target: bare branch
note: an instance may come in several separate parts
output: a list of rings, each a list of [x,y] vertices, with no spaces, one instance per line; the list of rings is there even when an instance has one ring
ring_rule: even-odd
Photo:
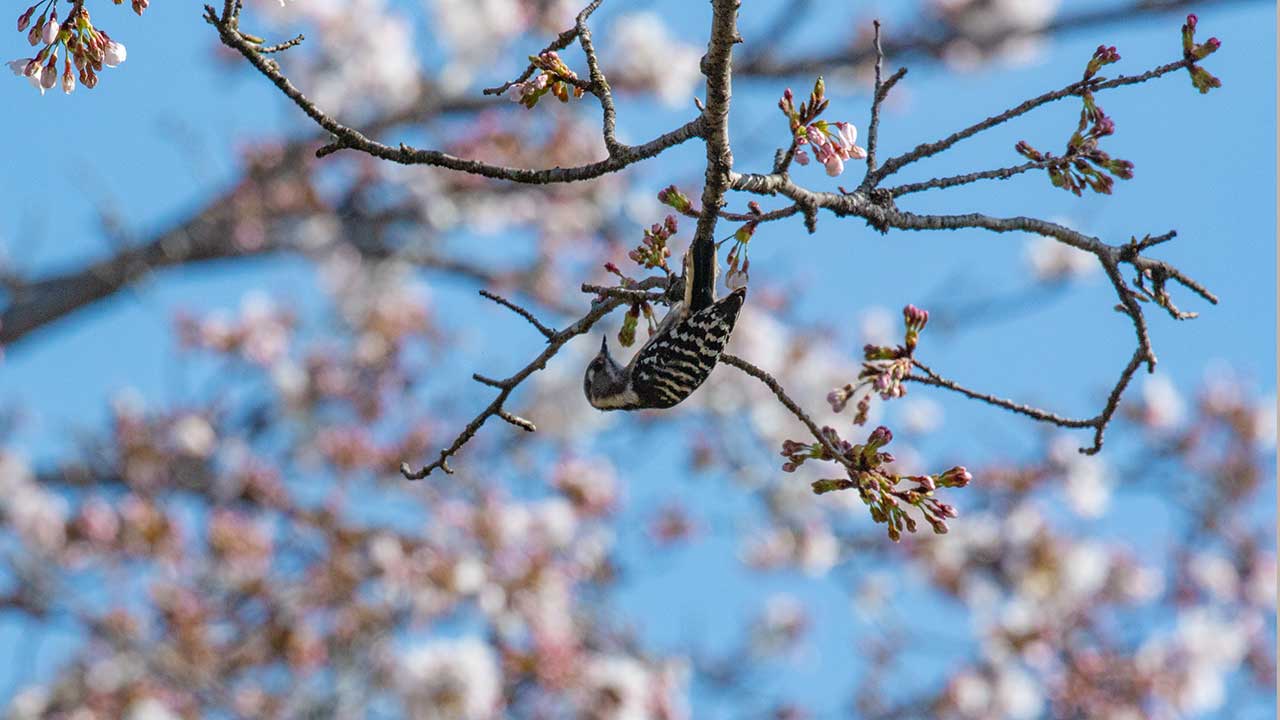
[[[1004,180],[1031,170],[1047,168],[1052,165],[1070,162],[1070,158],[1060,158],[1056,157],[1050,160],[1038,161],[1031,161],[1019,165],[940,178],[933,178],[929,180],[915,183],[910,183],[885,189],[894,198],[913,193],[933,189],[944,189],[988,179]]]
[[[722,353],[720,361],[734,367],[764,383],[793,415],[803,423],[813,437],[819,442],[832,458],[846,467],[850,467],[849,462],[842,452],[833,446],[828,438],[809,415],[788,395],[777,380],[764,370],[730,353]]]
[[[972,390],[939,375],[922,363],[913,359],[912,364],[926,375],[907,375],[907,380],[952,390],[972,399],[1017,413],[1039,421],[1066,428],[1082,428],[1095,426],[1094,419],[1074,419],[989,394]]]
[[[579,13],[576,19],[577,36],[586,59],[589,71],[591,93],[597,97],[601,105],[603,126],[602,133],[608,154],[611,158],[619,155],[624,149],[616,138],[616,113],[610,86],[599,66],[599,62],[586,21],[599,6],[603,0],[594,0]]]
[[[480,290],[479,294],[484,297],[493,301],[511,310],[522,317],[537,329],[542,335],[548,339],[553,338],[556,334],[555,330],[547,326],[537,319],[529,310],[516,304],[509,300],[487,290]]]
[[[395,148],[373,140],[356,130],[340,123],[320,109],[285,77],[276,62],[262,55],[254,44],[245,39],[234,23],[223,20],[207,5],[205,20],[217,29],[222,42],[238,52],[318,125],[330,133],[335,140],[316,151],[317,157],[323,157],[343,149],[353,149],[378,158],[404,164],[421,164],[440,167],[485,177],[529,184],[543,184],[575,182],[599,177],[657,155],[667,149],[700,135],[703,121],[701,116],[642,145],[630,146],[619,145],[615,154],[599,162],[565,168],[534,169],[507,167],[457,157],[441,151],[417,149],[403,143]]]
[[[867,137],[867,172],[862,183],[867,184],[870,179],[875,177],[880,111],[881,105],[891,89],[908,72],[905,67],[897,69],[886,81],[882,81],[882,70],[884,55],[881,43],[881,26],[879,20],[875,20],[873,44],[876,58],[874,69],[875,76],[873,98]]]
[[[595,294],[602,297],[613,298],[631,302],[649,301],[650,302],[659,301],[665,298],[667,293],[659,291],[647,291],[634,288],[611,287],[584,283],[581,287],[582,292]]]
[[[536,427],[534,423],[524,418],[515,415],[505,410],[499,410],[498,416],[505,421],[519,428],[528,432],[536,432]]]
[[[1108,80],[1097,77],[1072,83],[1058,90],[1049,92],[1028,100],[1010,109],[969,126],[935,142],[921,144],[907,153],[891,158],[873,175],[873,184],[878,184],[882,179],[909,164],[940,153],[961,141],[985,130],[990,129],[1048,103],[1088,91],[1095,93],[1114,88],[1146,82],[1191,65],[1194,60],[1184,58],[1158,67],[1139,75],[1123,76]]]
[[[1189,7],[1200,13],[1214,6],[1242,5],[1244,0],[1132,0],[1126,3],[1109,4],[1061,13],[1040,28],[1012,27],[978,36],[964,32],[955,26],[935,27],[925,26],[918,31],[899,34],[882,46],[885,54],[899,58],[935,61],[945,56],[947,50],[956,41],[967,40],[984,47],[994,47],[1020,39],[1061,35],[1124,23],[1129,24],[1138,19],[1159,17],[1185,12]],[[801,77],[822,73],[833,75],[863,67],[875,57],[874,49],[869,42],[856,46],[848,45],[806,55],[793,55],[780,59],[768,51],[775,49],[773,30],[758,37],[767,44],[756,52],[748,52],[744,62],[736,64],[735,73],[741,77],[762,78]]]
[[[504,404],[515,389],[536,371],[544,369],[551,358],[558,354],[562,347],[575,337],[589,331],[596,322],[627,301],[618,297],[610,297],[593,304],[591,308],[582,318],[549,338],[547,346],[535,358],[514,374],[502,380],[495,380],[479,375],[472,376],[479,382],[499,389],[498,393],[490,403],[465,426],[448,447],[441,450],[436,460],[414,472],[407,463],[402,463],[400,471],[409,481],[425,478],[437,468],[449,474],[453,471],[448,461],[470,441],[489,418],[496,416],[531,433],[536,428],[532,422],[511,414],[505,409]],[[666,278],[654,277],[642,281],[637,289],[644,290],[665,286]]]
[[[284,51],[301,44],[305,39],[304,34],[299,34],[292,39],[274,45],[266,46],[262,46],[258,48],[258,52],[265,54],[271,54]]]
[[[939,375],[926,365],[913,358],[912,365],[922,371],[924,375],[907,375],[906,380],[951,390],[970,398],[1026,416],[1038,421],[1065,428],[1094,428],[1093,444],[1089,447],[1080,447],[1080,453],[1092,455],[1100,451],[1103,445],[1105,431],[1114,416],[1124,392],[1136,371],[1147,358],[1140,347],[1135,351],[1110,392],[1103,408],[1098,415],[1088,419],[1073,419],[1027,405],[972,390]]]

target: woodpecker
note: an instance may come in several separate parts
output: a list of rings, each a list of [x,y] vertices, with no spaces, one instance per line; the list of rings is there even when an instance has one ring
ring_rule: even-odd
[[[689,254],[685,257],[685,298],[674,304],[656,331],[624,368],[610,356],[606,335],[602,340],[600,352],[587,367],[584,378],[584,392],[590,404],[600,410],[631,410],[647,408],[669,408],[683,401],[705,381],[716,364],[731,334],[746,295],[746,287],[740,288],[723,298],[698,309],[698,298],[713,298],[714,272],[706,273],[712,280],[695,283],[702,278],[691,277]]]

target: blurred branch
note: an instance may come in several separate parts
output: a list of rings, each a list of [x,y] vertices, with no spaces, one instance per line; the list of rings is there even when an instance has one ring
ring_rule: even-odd
[[[1137,0],[1081,10],[1064,12],[1042,27],[1031,29],[1012,28],[981,36],[965,33],[958,28],[938,21],[921,21],[919,29],[906,31],[883,43],[883,53],[900,59],[939,60],[954,42],[966,40],[985,47],[993,47],[1013,40],[1062,35],[1132,22],[1141,18],[1154,18],[1191,9],[1199,12],[1211,7],[1243,4],[1257,0],[1171,0],[1164,2],[1149,0]],[[773,35],[770,31],[759,35],[762,40],[767,38],[768,50],[748,54],[746,61],[735,66],[735,73],[744,77],[771,78],[848,72],[874,60],[877,50],[870,44],[781,59],[773,53]]]
[[[5,288],[6,300],[0,308],[0,345],[13,346],[40,329],[113,296],[158,272],[169,268],[220,260],[248,259],[283,252],[307,253],[313,250],[279,240],[269,226],[264,242],[249,247],[236,242],[237,226],[242,220],[234,199],[250,192],[266,198],[270,194],[257,192],[266,184],[289,176],[290,163],[284,162],[262,175],[252,177],[238,187],[213,199],[193,216],[145,242],[118,249],[108,257],[67,271],[31,278],[16,274]],[[378,232],[350,233],[350,244],[364,259],[379,260],[394,257],[420,268],[433,270],[493,285],[521,272],[501,273],[485,266],[435,253],[393,248]],[[320,209],[309,205],[300,207],[268,207],[263,212],[277,223],[313,214]]]
[[[869,175],[876,185],[887,176],[907,165],[943,152],[962,140],[1000,125],[1043,105],[1071,96],[1081,95],[1087,91],[1095,93],[1101,91],[1145,82],[1193,65],[1195,60],[1185,58],[1159,67],[1135,76],[1121,76],[1108,80],[1098,77],[1072,83],[1058,90],[1049,92],[1028,100],[1010,109],[969,126],[935,142],[921,144],[912,150],[887,160],[879,170]]]

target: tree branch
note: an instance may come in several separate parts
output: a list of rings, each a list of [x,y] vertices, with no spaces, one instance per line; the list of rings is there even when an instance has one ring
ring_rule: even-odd
[[[722,353],[720,361],[734,367],[764,383],[774,394],[783,406],[787,408],[809,431],[812,437],[816,439],[830,455],[832,459],[848,468],[853,469],[845,455],[832,445],[828,437],[824,434],[816,423],[785,391],[779,382],[764,370],[730,353]]]
[[[407,463],[402,463],[400,471],[408,480],[420,480],[438,468],[448,474],[454,472],[448,460],[462,449],[476,434],[489,418],[496,416],[526,431],[533,432],[537,427],[530,421],[510,414],[504,407],[505,403],[515,389],[535,372],[545,368],[548,361],[558,353],[562,347],[575,337],[588,332],[595,323],[612,311],[629,301],[619,297],[610,297],[594,303],[589,311],[577,321],[548,338],[547,346],[536,357],[514,374],[500,381],[477,375],[475,380],[500,390],[493,400],[471,420],[447,447],[440,451],[439,456],[431,463],[414,472]],[[652,277],[638,283],[637,290],[646,290],[665,286],[666,278]]]
[[[882,70],[884,55],[881,44],[881,26],[879,20],[875,20],[873,45],[875,53],[873,100],[868,128],[866,154],[867,172],[863,182],[867,183],[869,179],[875,177],[880,111],[881,106],[889,91],[908,72],[905,67],[897,69],[886,81],[882,81]]]
[[[602,161],[568,168],[535,169],[508,167],[460,158],[438,150],[415,149],[402,142],[397,149],[373,140],[332,118],[310,100],[283,74],[275,61],[262,55],[238,30],[235,23],[219,18],[210,6],[206,6],[205,20],[217,29],[222,42],[242,55],[255,68],[318,125],[334,137],[334,141],[316,151],[317,157],[323,157],[343,149],[353,149],[378,158],[404,164],[421,164],[445,168],[484,177],[528,184],[545,184],[575,182],[600,177],[657,155],[667,149],[699,135],[702,127],[702,117],[697,118],[642,145],[630,146],[619,145],[615,154]]]
[[[706,103],[701,116],[707,161],[701,211],[692,241],[694,286],[691,311],[695,312],[714,303],[714,281],[716,268],[715,247],[715,228],[729,186],[733,163],[728,131],[728,112],[732,92],[731,69],[733,45],[742,41],[737,29],[738,0],[713,0],[713,18],[707,53],[702,59],[701,67],[706,79]]]
[[[1177,14],[1191,8],[1199,12],[1211,7],[1243,4],[1244,0],[1171,0],[1163,2],[1148,0],[1132,0],[1128,2],[1062,13],[1040,28],[1010,28],[979,36],[965,33],[958,27],[922,21],[923,28],[914,32],[902,33],[883,45],[884,54],[902,59],[935,60],[943,57],[950,46],[957,41],[969,40],[986,47],[995,47],[1012,40],[1075,33],[1142,19]],[[863,67],[875,57],[874,48],[867,42],[855,47],[851,44],[828,51],[780,59],[769,51],[775,49],[774,32],[762,32],[759,36],[770,44],[761,51],[747,53],[746,61],[735,66],[735,73],[744,78],[776,78],[847,72]]]
[[[487,290],[480,290],[479,294],[484,297],[493,301],[511,310],[522,317],[537,329],[543,336],[549,340],[555,337],[556,331],[541,322],[527,309],[514,303],[509,300]]]
[[[1005,111],[969,126],[935,142],[921,144],[907,153],[891,158],[876,172],[871,175],[874,179],[873,185],[877,184],[884,178],[911,163],[943,152],[962,140],[999,125],[1048,103],[1088,91],[1095,93],[1124,86],[1142,83],[1162,76],[1193,64],[1194,60],[1184,59],[1169,63],[1135,76],[1120,76],[1110,80],[1097,77],[1072,83],[1060,89],[1042,94]]]

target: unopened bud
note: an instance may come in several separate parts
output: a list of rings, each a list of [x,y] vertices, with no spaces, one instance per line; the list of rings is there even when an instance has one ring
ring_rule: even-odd
[[[42,29],[41,38],[45,44],[52,44],[57,38],[60,28],[57,17],[56,9],[51,15],[49,19],[44,25]]]
[[[35,10],[35,6],[30,6],[23,14],[19,16],[17,23],[17,31],[22,32],[27,30]]]

